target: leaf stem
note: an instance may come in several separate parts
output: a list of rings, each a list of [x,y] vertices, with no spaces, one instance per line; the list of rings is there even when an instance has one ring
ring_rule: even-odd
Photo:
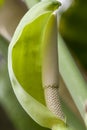
[[[59,34],[59,43],[58,47],[59,51],[59,70],[62,77],[66,86],[70,93],[77,107],[77,108],[79,111],[83,119],[84,121],[85,119],[85,113],[84,108],[85,102],[87,98],[87,84],[83,78],[79,70],[72,57],[63,40]]]

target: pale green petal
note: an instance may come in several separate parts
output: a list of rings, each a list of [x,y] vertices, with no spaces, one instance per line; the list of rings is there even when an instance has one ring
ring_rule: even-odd
[[[54,115],[53,113],[49,111],[49,109],[45,106],[45,102],[44,97],[42,85],[41,72],[42,59],[41,55],[42,49],[42,44],[43,34],[45,27],[48,22],[53,11],[57,9],[59,5],[59,3],[55,0],[56,1],[52,1],[44,2],[46,1],[41,2],[33,7],[23,18],[17,28],[11,43],[9,47],[8,60],[8,65],[9,73],[13,88],[16,95],[20,103],[26,111],[36,122],[45,127],[52,128],[53,125],[56,124],[60,124],[64,127],[66,127],[65,123]]]

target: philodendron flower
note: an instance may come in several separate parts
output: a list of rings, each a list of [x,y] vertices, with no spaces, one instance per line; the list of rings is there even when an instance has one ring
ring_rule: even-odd
[[[43,1],[37,4],[28,11],[23,18],[19,24],[15,32],[12,40],[9,47],[8,54],[8,68],[11,82],[15,93],[20,103],[25,110],[36,122],[42,126],[53,129],[54,130],[63,130],[67,129],[67,128],[63,114],[60,106],[58,90],[58,72],[57,41],[57,22],[56,11],[58,8],[60,4],[57,0],[43,0]],[[45,99],[44,96],[44,92],[45,94]]]

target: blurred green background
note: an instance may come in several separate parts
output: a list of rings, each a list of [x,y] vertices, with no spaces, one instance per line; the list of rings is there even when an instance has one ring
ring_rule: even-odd
[[[24,1],[20,0],[0,0],[0,130],[45,130],[47,129],[41,127],[37,124],[27,115],[18,102],[13,92],[9,79],[7,68],[7,56],[8,46],[10,42],[14,32],[20,20],[27,11],[30,3],[30,7],[34,4],[40,0],[28,0]],[[59,24],[59,31],[71,52],[78,66],[83,74],[84,78],[87,79],[87,53],[87,0],[61,0],[62,4],[61,8],[59,12],[60,17]],[[75,105],[70,96],[69,92],[64,88],[62,88],[60,96],[61,95],[63,95],[68,105],[78,117],[81,121],[84,124],[82,120],[78,111],[77,110]]]

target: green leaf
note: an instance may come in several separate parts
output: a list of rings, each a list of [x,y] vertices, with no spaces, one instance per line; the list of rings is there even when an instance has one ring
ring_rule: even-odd
[[[62,102],[62,107],[67,119],[66,118],[67,123],[70,127],[71,128],[74,130],[86,130],[86,128],[84,124],[74,112],[69,108],[68,103],[67,103],[63,101]]]
[[[60,35],[59,36],[59,70],[62,77],[66,85],[66,86],[70,93],[81,115],[81,116],[85,122],[85,113],[86,115],[84,108],[85,102],[87,99],[87,84],[85,80],[83,78],[80,72],[73,59],[64,42]]]
[[[25,2],[29,8],[30,8],[38,2],[41,0],[25,0]]]
[[[55,17],[53,13],[56,10],[60,4],[56,0],[48,1],[50,0],[46,1],[44,0],[36,5],[31,9],[29,11],[23,18],[17,28],[11,43],[9,47],[8,60],[8,65],[9,73],[13,88],[16,95],[19,101],[28,114],[39,124],[45,127],[52,128],[55,124],[59,124],[60,125],[64,128],[66,128],[66,124],[60,119],[58,118],[46,107],[44,97],[44,93],[42,87],[42,79],[41,75],[42,69],[42,53],[41,55],[43,45],[43,41],[45,32],[49,26],[46,25],[50,25],[50,28],[53,28],[54,25]],[[52,23],[53,21],[53,25],[52,27]]]

